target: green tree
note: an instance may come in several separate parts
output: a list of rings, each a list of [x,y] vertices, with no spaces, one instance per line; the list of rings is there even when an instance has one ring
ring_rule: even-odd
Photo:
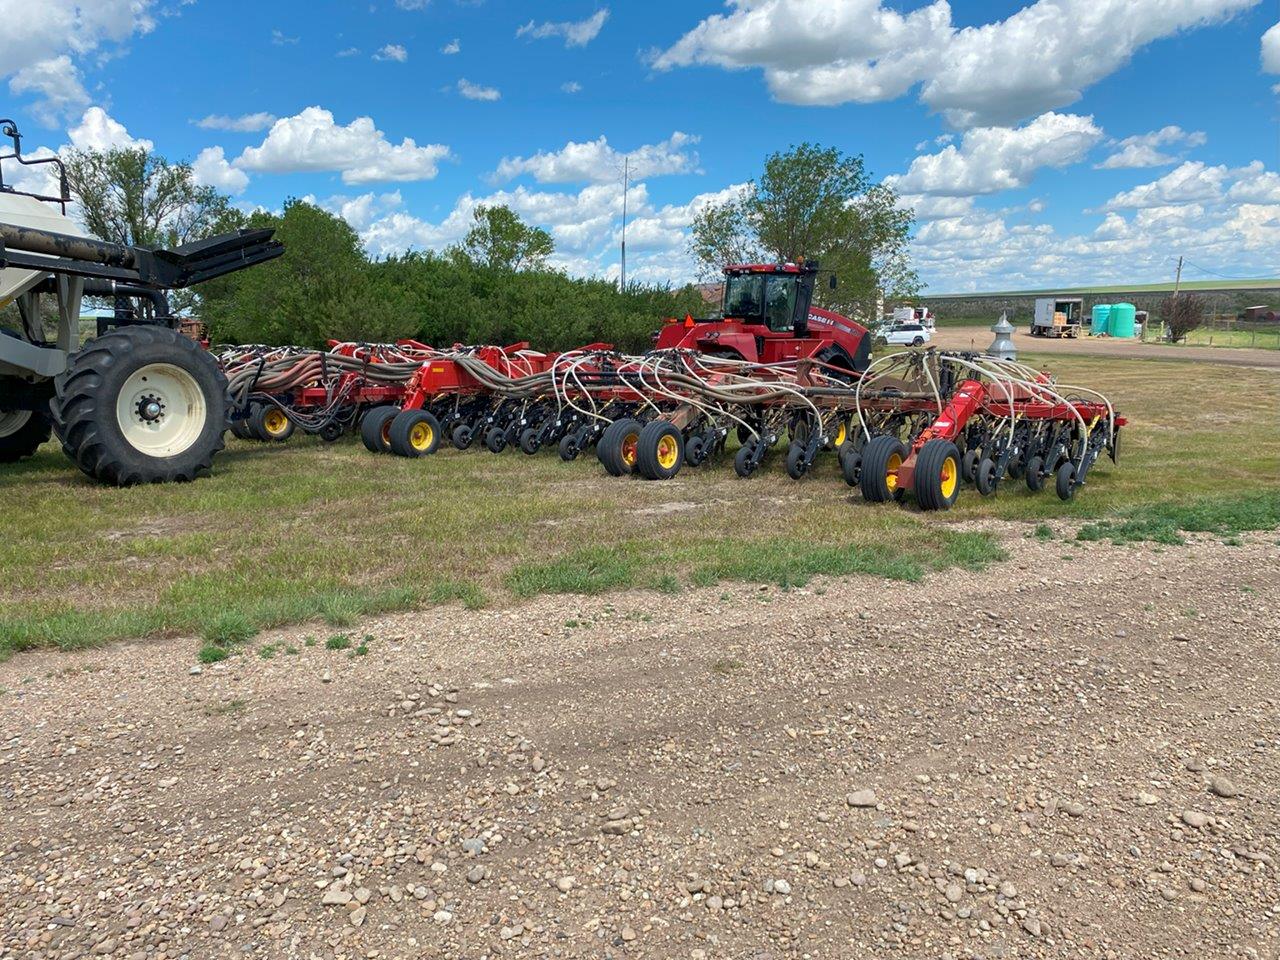
[[[547,259],[554,252],[554,243],[549,233],[543,229],[526,225],[516,213],[506,206],[482,206],[475,208],[473,225],[462,242],[462,250],[474,263],[491,269],[508,270],[540,270],[545,268]]]
[[[253,228],[273,227],[286,252],[279,259],[202,284],[200,313],[218,342],[246,342],[321,346],[327,338],[374,340],[401,332],[409,322],[406,317],[375,308],[366,298],[370,287],[369,264],[357,234],[343,219],[303,201],[290,199],[279,216],[259,211],[248,218],[246,226]]]
[[[190,164],[175,163],[139,147],[106,150],[74,150],[65,159],[69,188],[79,204],[81,216],[89,232],[102,239],[131,245],[175,246],[237,228],[244,216],[230,205],[230,199],[213,188],[196,184]]]
[[[878,298],[905,298],[917,294],[921,284],[909,261],[908,244],[915,214],[900,207],[894,189],[871,180],[861,156],[846,156],[836,149],[803,143],[787,152],[767,156],[763,173],[738,198],[704,208],[693,221],[690,251],[707,275],[717,275],[725,263],[764,258],[795,262],[812,258],[836,273],[840,284],[834,292],[821,285],[815,295],[821,304],[847,312],[871,316]]]

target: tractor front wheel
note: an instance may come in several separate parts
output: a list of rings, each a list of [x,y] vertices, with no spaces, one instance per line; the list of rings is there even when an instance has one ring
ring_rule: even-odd
[[[214,455],[224,447],[223,433],[226,427],[227,381],[214,359],[190,339],[164,326],[138,325],[118,328],[94,339],[71,358],[67,371],[58,377],[54,407],[65,452],[89,477],[118,486],[155,482],[188,481],[209,472]]]

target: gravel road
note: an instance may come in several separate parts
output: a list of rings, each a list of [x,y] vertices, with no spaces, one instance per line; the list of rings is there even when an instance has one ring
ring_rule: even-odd
[[[1192,361],[1280,370],[1280,350],[1248,348],[1173,346],[1105,338],[1082,337],[1074,339],[1063,339],[1031,337],[1023,325],[1014,335],[1015,346],[1020,352],[1090,356],[1108,356],[1120,359],[1157,359]],[[986,327],[939,327],[931,343],[943,349],[973,349],[984,350],[993,342],[994,334]]]
[[[179,638],[70,654],[37,651],[0,663],[0,958],[475,958],[492,957],[815,958],[1280,957],[1280,556],[1275,533],[1161,549],[1031,539],[1024,525],[985,525],[1005,538],[1011,558],[983,573],[945,573],[918,585],[848,577],[789,592],[741,585],[682,593],[550,598],[476,613],[450,607],[374,619],[352,632],[371,635],[367,655],[324,648],[332,629],[290,629],[260,639],[282,647],[270,660],[251,653],[193,672],[195,640]]]

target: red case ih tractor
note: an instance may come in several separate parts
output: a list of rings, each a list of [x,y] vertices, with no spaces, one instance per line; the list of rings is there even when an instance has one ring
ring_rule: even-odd
[[[696,350],[710,355],[766,364],[810,357],[836,370],[859,373],[870,364],[870,340],[866,327],[837,313],[811,306],[819,264],[813,260],[797,264],[738,264],[725,267],[722,317],[669,322],[654,338],[657,349],[682,348]]]

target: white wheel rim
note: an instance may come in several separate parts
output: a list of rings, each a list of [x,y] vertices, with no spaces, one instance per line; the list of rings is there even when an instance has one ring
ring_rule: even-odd
[[[202,391],[192,375],[179,367],[164,363],[144,365],[128,377],[118,395],[116,410],[118,424],[125,440],[139,452],[155,457],[172,457],[183,453],[193,445],[202,433],[208,416],[207,405]]]
[[[30,421],[33,411],[23,410],[21,411],[14,411],[0,412],[0,438],[7,437],[16,433]]]

